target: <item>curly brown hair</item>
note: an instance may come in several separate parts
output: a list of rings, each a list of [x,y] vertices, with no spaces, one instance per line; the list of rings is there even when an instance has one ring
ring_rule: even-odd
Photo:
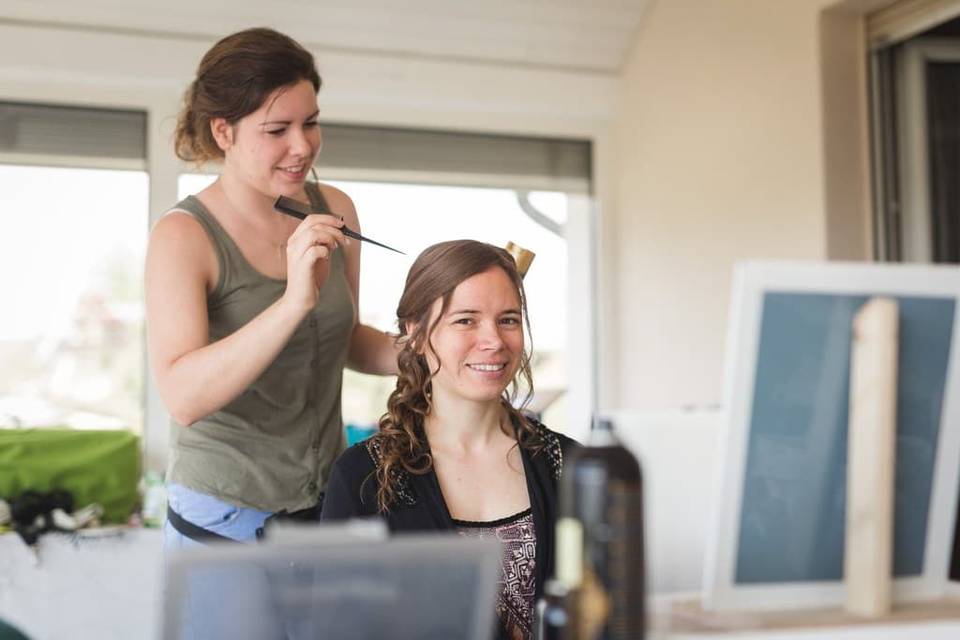
[[[321,81],[312,54],[290,37],[269,28],[253,28],[234,33],[218,41],[202,58],[193,81],[185,92],[182,109],[178,117],[174,138],[175,153],[180,159],[201,164],[207,161],[222,159],[223,154],[213,137],[210,127],[211,120],[223,117],[230,125],[258,109],[276,89],[293,85],[302,80],[310,81],[316,91],[320,91]]]
[[[436,356],[429,338],[448,307],[452,295],[457,286],[471,277],[494,268],[502,268],[516,288],[520,300],[523,321],[530,336],[525,291],[513,257],[503,249],[473,240],[457,240],[435,244],[423,251],[411,267],[397,311],[400,334],[397,341],[402,347],[398,357],[399,374],[396,387],[388,399],[387,412],[380,418],[380,431],[373,435],[382,457],[376,471],[378,507],[381,513],[387,512],[398,496],[395,481],[400,470],[419,475],[429,472],[434,464],[424,429],[424,420],[431,410],[431,380],[440,368],[431,372],[424,350],[428,349]],[[516,428],[519,447],[536,452],[543,446],[540,436],[521,411],[534,391],[526,341],[517,373],[501,399],[502,405]],[[442,300],[440,312],[431,324],[430,316],[437,299]],[[518,377],[522,379],[526,391],[521,402],[517,403],[521,386]]]

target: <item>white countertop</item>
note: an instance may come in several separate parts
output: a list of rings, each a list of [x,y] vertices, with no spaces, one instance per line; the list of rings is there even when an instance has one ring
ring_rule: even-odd
[[[844,640],[960,640],[960,599],[956,599],[896,606],[891,613],[878,620],[862,620],[844,613],[838,609],[784,612],[702,612],[695,596],[685,595],[654,596],[650,604],[652,629],[648,636],[652,640],[813,640],[833,639]]]
[[[121,534],[114,530],[104,530],[108,537],[94,539],[64,534],[47,534],[41,537],[38,546],[39,563],[15,533],[0,535],[0,617],[17,627],[33,640],[47,640],[95,638],[125,640],[155,637],[158,623],[162,574],[162,532],[156,529],[123,529]]]

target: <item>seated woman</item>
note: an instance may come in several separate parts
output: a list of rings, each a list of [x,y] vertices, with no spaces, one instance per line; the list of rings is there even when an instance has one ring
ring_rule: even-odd
[[[520,376],[530,392],[532,385],[524,335],[526,312],[524,289],[512,257],[502,249],[477,241],[461,240],[435,244],[424,251],[411,267],[397,312],[400,330],[399,378],[377,434],[347,450],[333,465],[322,514],[323,521],[370,515],[382,516],[392,531],[451,530],[467,536],[497,536],[504,545],[502,584],[496,604],[503,638],[531,638],[533,608],[552,569],[557,489],[565,449],[574,442],[522,414],[510,402],[517,397]]]

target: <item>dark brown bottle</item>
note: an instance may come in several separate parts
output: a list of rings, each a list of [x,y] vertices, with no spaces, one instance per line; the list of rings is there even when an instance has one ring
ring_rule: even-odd
[[[642,481],[639,461],[615,438],[609,421],[599,420],[595,425],[587,445],[571,452],[565,464],[561,481],[558,520],[558,539],[565,522],[577,521],[582,529],[582,570],[571,587],[576,634],[568,637],[578,640],[637,640],[645,637],[644,549],[642,491]],[[562,542],[558,540],[558,570],[561,564]]]

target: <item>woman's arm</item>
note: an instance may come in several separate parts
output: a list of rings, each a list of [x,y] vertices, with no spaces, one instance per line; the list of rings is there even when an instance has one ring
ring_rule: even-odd
[[[357,324],[354,329],[351,339],[347,363],[350,368],[361,373],[380,375],[398,375],[397,357],[399,352],[394,337],[367,325]]]
[[[369,326],[358,323],[355,327],[351,339],[347,359],[347,366],[357,372],[379,375],[394,375],[398,374],[397,357],[399,350],[393,336]],[[360,233],[360,224],[355,207],[351,199],[343,192],[328,185],[320,185],[332,213],[343,217],[345,224]],[[352,240],[344,249],[346,277],[353,296],[356,314],[359,319],[359,289],[361,254],[361,241]]]
[[[247,324],[232,334],[213,343],[209,343],[206,295],[216,284],[218,265],[212,245],[201,225],[189,215],[174,213],[161,218],[151,233],[146,263],[145,283],[149,354],[160,395],[168,411],[179,424],[188,425],[219,409],[240,395],[274,360],[310,308],[310,288],[316,288],[315,265],[328,256],[332,248],[322,242],[335,244],[335,235],[330,232],[330,224],[320,224],[314,215],[298,227],[288,242],[288,287],[282,297]]]

